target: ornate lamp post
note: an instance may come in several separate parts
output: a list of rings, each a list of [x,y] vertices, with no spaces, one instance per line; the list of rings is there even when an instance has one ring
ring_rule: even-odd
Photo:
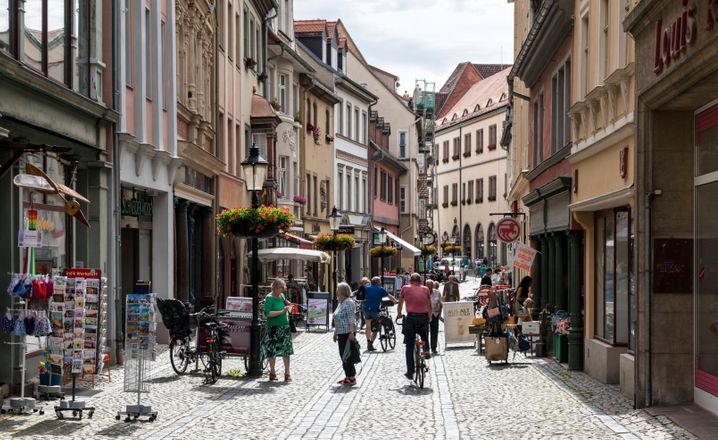
[[[452,234],[451,239],[452,246],[452,250],[451,254],[452,258],[451,267],[452,265],[452,271],[455,271],[455,250],[458,243],[458,238],[456,234]]]
[[[331,263],[332,267],[332,271],[330,283],[333,283],[333,287],[330,285],[330,294],[332,298],[332,304],[333,310],[336,309],[336,298],[333,291],[336,287],[337,283],[336,276],[336,257],[337,253],[336,250],[333,250],[332,261]],[[330,228],[334,237],[338,231],[341,217],[337,210],[334,206],[332,210],[328,217],[329,222],[330,224]]]
[[[382,244],[382,246],[386,246],[387,244],[387,235],[386,231],[384,227],[382,227],[379,233],[379,240]],[[384,258],[383,252],[380,258],[380,265],[382,287],[384,284]]]
[[[254,376],[258,376],[262,374],[262,370],[260,352],[260,338],[261,330],[259,322],[259,290],[258,239],[256,236],[251,238],[252,257],[251,266],[252,290],[252,318],[250,330],[250,352],[249,369],[248,374]],[[259,205],[257,192],[261,190],[267,174],[268,163],[260,154],[259,149],[254,143],[250,149],[248,158],[241,163],[248,191],[252,194],[251,206],[256,209]]]
[[[436,237],[434,233],[426,232],[420,235],[421,244],[424,246],[429,246],[433,245],[436,241]],[[425,254],[424,259],[424,280],[426,281],[428,274],[427,259],[428,261],[429,256]]]

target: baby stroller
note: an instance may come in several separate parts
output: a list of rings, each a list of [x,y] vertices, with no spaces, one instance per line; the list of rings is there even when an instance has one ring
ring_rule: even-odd
[[[162,317],[163,322],[170,334],[170,339],[189,337],[191,335],[190,320],[190,313],[182,302],[174,298],[168,299],[157,298],[157,307]]]

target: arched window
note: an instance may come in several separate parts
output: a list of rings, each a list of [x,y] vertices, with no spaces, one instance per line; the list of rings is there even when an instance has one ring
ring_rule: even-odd
[[[495,225],[492,223],[489,224],[487,237],[488,253],[488,258],[490,267],[494,268],[498,263],[497,258],[497,239],[495,229]]]
[[[464,228],[463,235],[463,254],[461,255],[468,257],[470,260],[472,257],[472,251],[471,228],[467,223]]]
[[[450,239],[450,240],[454,239],[453,243],[456,244],[457,242],[461,243],[459,241],[460,237],[459,235],[460,231],[459,230],[459,226],[455,224],[453,227],[452,232]]]
[[[480,223],[476,225],[475,235],[475,239],[476,259],[483,260],[484,256],[484,234],[483,229]]]

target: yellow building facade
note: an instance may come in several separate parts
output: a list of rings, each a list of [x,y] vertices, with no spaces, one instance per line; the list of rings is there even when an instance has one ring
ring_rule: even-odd
[[[584,303],[585,316],[584,371],[605,383],[620,384],[623,393],[632,399],[634,392],[634,350],[636,342],[636,266],[633,260],[636,210],[634,177],[635,161],[635,109],[634,52],[632,39],[623,29],[623,21],[634,5],[632,0],[576,0],[575,7],[572,64],[573,85],[570,110],[572,148],[568,159],[572,166],[571,219],[583,229],[584,252]]]

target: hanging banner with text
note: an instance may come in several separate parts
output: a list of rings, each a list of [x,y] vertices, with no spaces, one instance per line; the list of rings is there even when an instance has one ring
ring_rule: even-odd
[[[513,262],[513,267],[519,269],[530,272],[535,258],[537,253],[537,251],[529,246],[522,244],[517,244],[514,251]]]
[[[475,338],[469,331],[469,327],[472,323],[474,316],[474,302],[462,301],[460,302],[447,302],[443,303],[444,326],[445,344],[458,343],[473,342]]]

